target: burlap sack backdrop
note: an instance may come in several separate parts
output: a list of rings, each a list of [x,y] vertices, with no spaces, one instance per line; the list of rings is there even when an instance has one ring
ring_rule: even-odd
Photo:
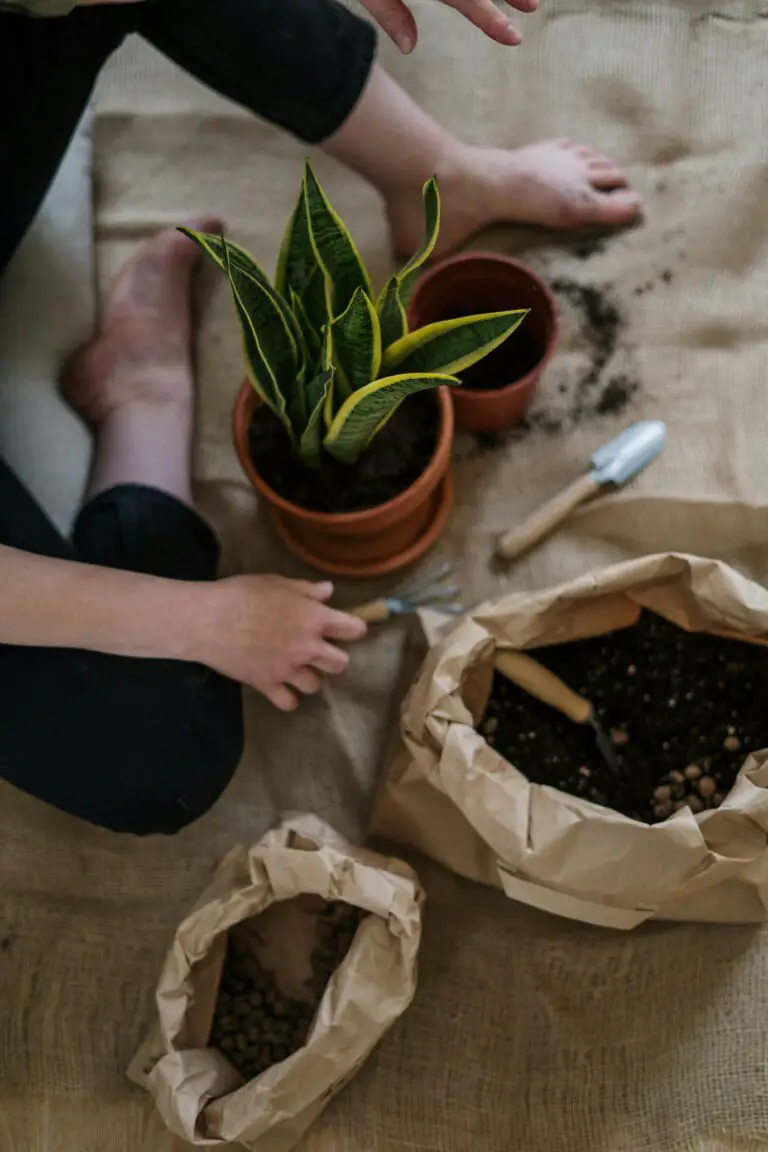
[[[538,908],[592,924],[629,930],[650,917],[748,923],[768,919],[768,751],[748,758],[722,807],[696,816],[687,807],[653,827],[549,787],[534,785],[495,751],[475,729],[488,703],[496,649],[530,649],[603,634],[634,624],[644,607],[689,630],[736,633],[755,638],[768,635],[768,592],[719,562],[667,553],[604,569],[553,589],[507,596],[476,609],[430,651],[402,708],[402,739],[391,757],[377,800],[371,830],[373,834],[409,843],[458,873],[505,890],[510,897]]]
[[[222,861],[213,881],[180,927],[167,957],[157,991],[159,1027],[138,1052],[127,1074],[151,1092],[166,1123],[173,1132],[195,1145],[217,1145],[236,1141],[255,1152],[289,1152],[332,1098],[355,1073],[394,1021],[404,1012],[415,992],[423,894],[415,874],[403,863],[354,847],[313,815],[290,818],[248,851],[237,847]],[[348,953],[327,986],[305,1045],[247,1084],[222,1053],[205,1048],[228,928],[302,894],[348,903],[370,913],[361,923]],[[301,946],[292,938],[285,943],[289,952]],[[200,1019],[208,1021],[200,1035]]]

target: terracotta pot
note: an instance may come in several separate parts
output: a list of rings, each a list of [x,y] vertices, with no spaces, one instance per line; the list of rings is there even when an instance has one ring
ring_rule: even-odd
[[[332,514],[308,510],[282,497],[268,485],[258,472],[251,457],[249,436],[254,410],[260,402],[247,380],[241,388],[234,411],[234,437],[237,454],[244,471],[266,505],[277,532],[291,552],[307,563],[327,573],[355,578],[375,577],[396,571],[415,562],[433,545],[444,529],[453,505],[453,480],[450,468],[454,428],[453,410],[447,388],[440,388],[436,394],[440,414],[437,444],[431,460],[423,473],[410,487],[387,503],[363,511]]]
[[[533,398],[540,375],[555,347],[558,329],[557,311],[552,293],[543,281],[521,262],[500,254],[470,251],[435,264],[417,283],[408,310],[409,326],[412,330],[440,320],[462,315],[521,308],[531,310],[516,332],[502,345],[466,374],[467,382],[472,378],[473,387],[453,388],[452,393],[458,426],[471,431],[497,431],[520,422]],[[495,382],[493,387],[483,389],[482,380],[486,375]]]

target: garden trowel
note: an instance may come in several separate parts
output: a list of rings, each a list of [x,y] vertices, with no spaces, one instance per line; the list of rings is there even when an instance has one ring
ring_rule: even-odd
[[[497,544],[497,555],[504,560],[512,560],[523,554],[550,533],[579,505],[597,495],[624,485],[653,461],[660,452],[666,440],[666,426],[663,421],[649,420],[635,423],[592,455],[590,470],[545,504],[519,525],[502,536]]]
[[[495,666],[497,671],[525,691],[549,706],[559,711],[576,724],[589,726],[594,730],[597,746],[612,773],[619,775],[619,768],[612,742],[601,726],[591,702],[574,691],[552,672],[522,651],[502,650],[496,655]]]

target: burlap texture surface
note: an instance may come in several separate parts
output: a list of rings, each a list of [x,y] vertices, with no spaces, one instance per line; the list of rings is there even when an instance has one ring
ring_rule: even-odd
[[[435,4],[417,2],[424,43],[412,60],[385,59],[424,105],[466,138],[509,145],[551,135],[571,135],[618,155],[648,200],[648,223],[590,254],[547,236],[499,229],[482,242],[521,254],[550,278],[592,288],[616,316],[615,345],[598,348],[573,286],[560,291],[564,323],[560,352],[543,386],[540,413],[558,429],[490,445],[468,437],[457,444],[459,504],[439,555],[456,563],[467,604],[510,590],[545,586],[596,566],[649,552],[682,551],[722,558],[759,581],[767,577],[768,489],[763,446],[768,420],[766,388],[765,73],[768,24],[748,0],[555,0],[527,23],[527,45],[513,55],[495,48]],[[653,926],[622,937],[550,919],[419,862],[428,897],[419,991],[409,1011],[304,1142],[308,1151],[359,1152],[747,1152],[768,1138],[765,1068],[768,1055],[768,936],[759,928]],[[21,1152],[168,1152],[169,1138],[123,1072],[147,1025],[160,964],[181,916],[233,841],[253,842],[284,809],[313,810],[352,839],[363,836],[378,766],[395,713],[408,629],[396,627],[376,633],[355,653],[352,675],[288,719],[248,694],[249,751],[231,788],[209,816],[174,840],[124,841],[59,816],[4,787],[0,794],[0,1149]],[[132,44],[102,85],[97,133],[99,261],[105,280],[144,234],[202,209],[221,212],[234,236],[271,267],[305,150],[220,102]],[[207,280],[200,352],[200,430],[196,463],[201,504],[223,533],[227,569],[300,571],[274,543],[240,474],[229,439],[230,412],[241,373],[239,346],[223,284]],[[663,416],[669,423],[669,447],[630,492],[578,515],[566,529],[507,573],[493,571],[488,561],[494,534],[575,476],[593,449],[634,418]],[[376,195],[336,166],[320,161],[319,173],[380,281],[390,260]],[[616,378],[634,399],[622,413],[595,415],[609,381]],[[339,600],[360,599],[360,588],[344,587]],[[597,385],[584,385],[598,358]]]

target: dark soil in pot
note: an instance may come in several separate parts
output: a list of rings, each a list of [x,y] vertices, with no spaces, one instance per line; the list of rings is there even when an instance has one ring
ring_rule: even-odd
[[[525,320],[520,327],[497,348],[483,359],[460,374],[461,384],[466,389],[474,391],[490,391],[500,389],[525,378],[537,367],[543,357],[541,342],[525,330]],[[461,313],[453,313],[441,317],[442,321],[457,318]]]
[[[284,428],[271,411],[263,406],[255,409],[250,435],[252,459],[263,479],[278,495],[308,510],[326,513],[340,513],[360,511],[379,506],[398,496],[413,484],[426,469],[434,453],[438,434],[439,411],[434,394],[428,393],[411,397],[403,402],[354,467],[343,465],[325,452],[319,471],[310,470],[300,464],[293,452]]]
[[[621,774],[613,775],[599,754],[592,729],[574,723],[497,674],[481,731],[497,751],[535,783],[551,786],[648,823],[657,823],[685,804],[698,813],[721,804],[749,752],[768,746],[768,648],[685,631],[646,611],[635,626],[610,635],[536,650],[530,654],[593,703],[603,728],[611,733]]]

